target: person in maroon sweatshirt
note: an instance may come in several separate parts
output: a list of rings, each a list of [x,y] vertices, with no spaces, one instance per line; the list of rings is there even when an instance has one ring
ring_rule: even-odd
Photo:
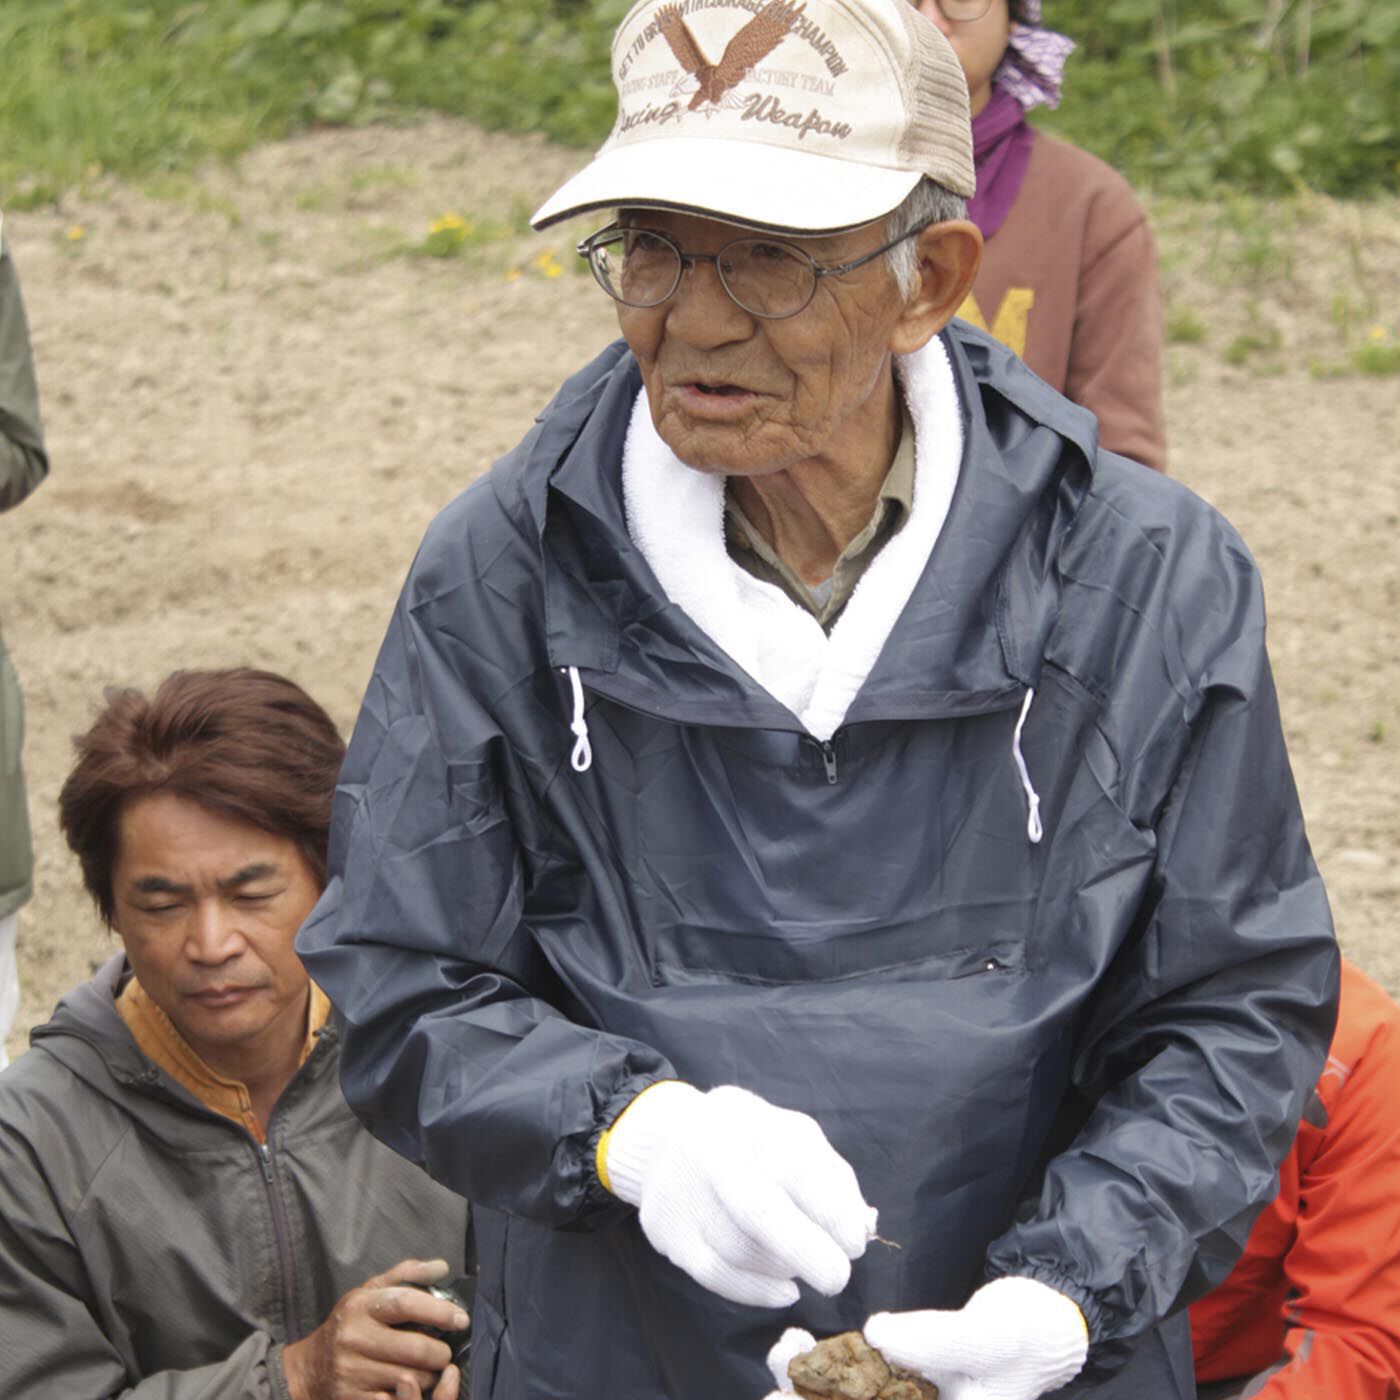
[[[1162,309],[1154,239],[1144,210],[1122,176],[1083,149],[1037,132],[1025,118],[1036,105],[1058,105],[1063,65],[1073,41],[1040,27],[1041,0],[916,0],[919,9],[949,40],[964,67],[971,98],[977,189],[968,212],[986,240],[982,267],[961,315],[1010,346],[1045,382],[1097,414],[1102,446],[1162,471],[1166,468],[1162,375]]]

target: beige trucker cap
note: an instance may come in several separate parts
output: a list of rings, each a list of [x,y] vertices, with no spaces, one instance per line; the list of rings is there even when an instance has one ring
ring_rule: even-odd
[[[563,185],[532,217],[537,229],[592,209],[630,206],[671,208],[775,230],[828,233],[868,223],[898,206],[924,175],[966,197],[975,185],[967,85],[958,60],[943,36],[905,0],[637,0],[618,28],[611,55],[619,110],[612,133],[588,166]]]

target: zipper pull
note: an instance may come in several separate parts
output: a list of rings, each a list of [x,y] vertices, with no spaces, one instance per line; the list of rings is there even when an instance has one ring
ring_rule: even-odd
[[[828,784],[835,785],[838,779],[837,763],[835,749],[830,740],[820,742],[820,746]]]

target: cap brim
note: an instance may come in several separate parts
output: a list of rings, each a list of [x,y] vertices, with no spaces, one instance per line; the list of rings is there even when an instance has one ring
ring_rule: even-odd
[[[786,149],[760,141],[675,136],[604,148],[588,166],[568,181],[536,211],[530,222],[536,230],[592,210],[627,206],[669,208],[774,231],[828,233],[857,228],[895,209],[923,178],[920,172],[862,165],[805,151]]]

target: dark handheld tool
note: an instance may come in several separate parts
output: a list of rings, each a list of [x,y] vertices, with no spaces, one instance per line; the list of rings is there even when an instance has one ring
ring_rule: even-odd
[[[460,1330],[448,1330],[418,1323],[398,1324],[402,1329],[414,1331],[446,1342],[452,1351],[451,1361],[460,1368],[463,1378],[463,1386],[460,1392],[461,1400],[466,1400],[468,1369],[471,1339],[471,1313],[474,1302],[476,1280],[474,1276],[458,1276],[431,1283],[417,1283],[405,1285],[418,1288],[434,1297],[453,1304],[467,1313],[469,1320],[467,1326]]]

